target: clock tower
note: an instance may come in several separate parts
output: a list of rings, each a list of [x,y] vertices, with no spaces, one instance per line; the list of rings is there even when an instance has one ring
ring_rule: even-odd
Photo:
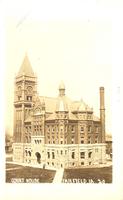
[[[29,60],[27,55],[25,55],[25,57],[18,73],[15,79],[15,83],[14,98],[14,143],[25,143],[25,130],[24,123],[27,117],[28,116],[29,116],[33,108],[34,100],[35,102],[35,97],[37,93],[37,79],[33,71]],[[30,127],[31,129],[31,126]]]

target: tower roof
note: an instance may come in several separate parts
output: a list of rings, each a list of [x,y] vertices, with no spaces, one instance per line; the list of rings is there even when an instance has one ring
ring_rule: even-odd
[[[81,99],[80,104],[78,108],[78,111],[86,111],[88,106],[87,106],[83,100],[84,99]]]
[[[18,76],[24,75],[28,76],[33,77],[35,76],[33,71],[28,57],[27,54],[26,54],[24,58],[23,62],[18,73]]]
[[[60,112],[63,111],[63,112],[68,111],[68,107],[67,100],[65,96],[61,96],[63,97],[59,97],[56,104],[56,109],[57,113],[59,110]]]
[[[63,81],[61,81],[59,85],[59,90],[65,90],[65,85]]]

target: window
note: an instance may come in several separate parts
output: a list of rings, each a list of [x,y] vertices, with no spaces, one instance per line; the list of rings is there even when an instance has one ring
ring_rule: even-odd
[[[73,135],[71,140],[72,144],[73,144],[75,140],[75,139]]]
[[[31,156],[31,152],[29,151],[28,150],[28,155]]]
[[[28,152],[27,154],[27,150],[25,150],[26,156],[27,156]]]
[[[72,152],[72,159],[76,158],[75,157],[75,152]]]
[[[81,162],[81,165],[84,165],[84,162]]]
[[[80,134],[80,137],[83,138],[84,138],[84,136],[81,132]]]
[[[91,132],[91,126],[88,126],[88,132]]]
[[[52,159],[55,159],[55,155],[53,151],[52,154]]]
[[[80,152],[80,156],[81,160],[83,158],[85,158],[85,152]]]
[[[26,139],[26,143],[28,143],[28,136],[26,136],[25,139]]]
[[[49,159],[50,157],[50,152],[47,152],[47,155]]]
[[[71,131],[75,131],[75,127],[73,126],[72,125]]]
[[[84,127],[81,127],[81,131],[84,131]]]
[[[81,144],[85,143],[84,142],[84,140],[81,140]]]
[[[22,100],[21,99],[21,96],[18,96],[18,101]]]
[[[92,152],[89,152],[88,155],[89,158],[91,158]]]
[[[27,101],[32,101],[32,96],[27,96]]]
[[[61,144],[63,144],[63,141],[61,141]]]
[[[100,132],[99,131],[99,127],[97,125],[96,127],[96,133]]]
[[[96,143],[98,143],[98,137],[96,135],[95,142]]]
[[[89,135],[88,139],[88,143],[91,143],[91,137]]]
[[[31,136],[29,136],[29,144],[31,141]]]
[[[61,154],[62,156],[63,152],[61,149]]]

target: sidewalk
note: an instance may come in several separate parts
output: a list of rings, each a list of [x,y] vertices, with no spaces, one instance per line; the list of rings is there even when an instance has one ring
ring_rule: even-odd
[[[46,169],[51,170],[55,170],[56,171],[55,176],[53,180],[53,183],[62,183],[62,180],[64,172],[64,168],[57,169],[52,167],[47,166],[47,167],[44,168]],[[25,163],[10,162],[9,161],[5,163],[11,164],[15,164],[19,165],[21,166],[14,168],[5,169],[7,170],[5,171],[10,171],[14,169],[18,169],[22,167],[19,167],[22,166],[26,166],[36,168],[41,168],[42,170],[43,167],[40,165],[34,165],[33,163],[33,165]]]
[[[6,171],[10,171],[18,169],[21,169],[23,167],[18,167],[14,168],[10,168],[6,169]]]
[[[64,172],[64,169],[62,168],[57,170],[54,178],[53,183],[61,183],[62,181],[63,176]]]

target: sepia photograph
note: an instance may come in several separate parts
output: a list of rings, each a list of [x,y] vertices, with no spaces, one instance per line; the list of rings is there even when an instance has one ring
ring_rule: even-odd
[[[111,121],[111,66],[110,62],[111,56],[111,26],[110,22],[101,23],[87,20],[78,22],[59,22],[39,22],[30,20],[28,17],[17,23],[11,21],[8,25],[7,61],[9,66],[12,66],[7,73],[13,73],[13,79],[9,94],[7,90],[7,96],[11,95],[7,99],[9,105],[7,113],[11,113],[7,117],[8,127],[6,137],[6,182],[29,182],[64,183],[92,183],[112,183],[112,146]],[[12,52],[13,39],[16,41]],[[107,50],[104,49],[104,41],[107,46]],[[11,53],[15,54],[12,61]],[[100,58],[96,57],[96,50]],[[16,56],[16,61],[13,60]]]
[[[34,1],[23,3],[19,2],[11,5],[8,3],[7,13],[4,17],[5,61],[5,93],[5,128],[4,139],[5,143],[4,147],[5,169],[5,183],[10,193],[17,184],[21,188],[27,187],[33,193],[29,188],[36,188],[43,191],[44,186],[50,191],[56,187],[58,192],[61,186],[62,194],[67,192],[66,186],[72,191],[74,187],[81,189],[83,188],[84,199],[90,199],[84,196],[90,187],[93,192],[97,190],[102,191],[99,195],[103,195],[103,191],[101,187],[111,191],[116,180],[114,175],[117,162],[114,149],[117,149],[114,139],[116,138],[113,115],[114,101],[119,102],[119,96],[114,99],[113,72],[113,47],[114,27],[111,15],[104,11],[102,1],[96,1],[96,6],[93,1],[84,1],[67,2],[48,1],[44,2]],[[121,88],[116,86],[115,91],[118,96]],[[7,193],[5,198],[8,199]],[[64,197],[70,198],[66,195]]]

